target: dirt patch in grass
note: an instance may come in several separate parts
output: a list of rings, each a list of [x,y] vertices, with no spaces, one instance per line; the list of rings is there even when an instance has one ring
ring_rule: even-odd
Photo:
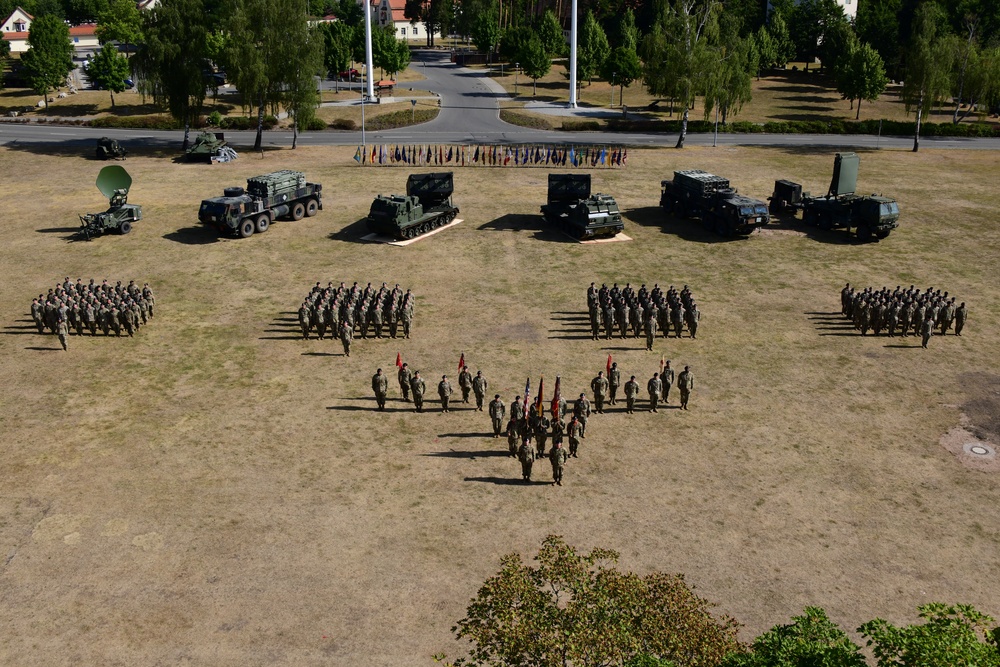
[[[594,171],[594,190],[615,195],[634,242],[580,246],[546,230],[538,214],[547,189],[544,169],[455,168],[455,201],[465,222],[408,248],[364,243],[364,219],[376,193],[404,192],[407,170],[356,166],[353,147],[273,149],[222,165],[179,164],[137,148],[125,164],[134,181],[129,201],[143,205],[144,217],[129,235],[73,243],[78,214],[107,205],[93,184],[101,164],[91,161],[92,146],[56,153],[43,145],[0,149],[6,190],[34,194],[30,212],[7,216],[0,260],[0,381],[9,388],[0,406],[0,469],[0,553],[4,554],[1,663],[24,665],[184,662],[195,665],[429,665],[436,651],[458,652],[449,630],[504,552],[534,553],[546,533],[561,533],[574,545],[618,548],[627,569],[682,571],[703,595],[746,624],[744,639],[817,604],[846,629],[876,616],[914,623],[916,605],[932,600],[967,602],[997,617],[1000,583],[982,573],[1000,569],[1000,528],[990,508],[1000,505],[996,476],[967,468],[938,443],[965,413],[987,427],[1000,364],[1000,293],[994,276],[1000,233],[996,156],[987,151],[863,151],[859,188],[894,195],[905,213],[887,240],[859,246],[840,233],[774,233],[724,241],[659,210],[660,181],[677,169],[699,168],[728,177],[740,192],[765,198],[778,178],[792,178],[814,192],[828,185],[834,151],[794,148],[709,148],[630,150],[626,169]],[[376,368],[392,370],[397,353],[434,383],[455,371],[461,353],[508,402],[544,374],[547,398],[558,374],[568,397],[583,391],[611,354],[625,373],[648,379],[664,355],[676,367],[691,365],[698,381],[690,409],[628,415],[616,408],[594,418],[561,487],[520,485],[518,465],[491,436],[488,417],[464,407],[415,415],[393,385],[386,413],[375,413],[369,381]],[[66,276],[147,280],[157,292],[157,317],[132,340],[71,337],[68,354],[30,328],[30,297]],[[304,292],[316,281],[397,282],[418,294],[412,339],[357,340],[348,359],[337,341],[298,340],[289,321]],[[909,340],[863,337],[836,327],[840,288],[848,281],[860,285],[930,284],[961,296],[973,314],[962,336],[935,337],[928,351]],[[591,341],[585,327],[585,287],[592,281],[692,286],[703,314],[698,340],[658,338],[651,353],[640,339]],[[246,240],[222,239],[196,222],[199,202],[258,173],[295,168],[324,185],[324,211],[300,222],[282,221]]]

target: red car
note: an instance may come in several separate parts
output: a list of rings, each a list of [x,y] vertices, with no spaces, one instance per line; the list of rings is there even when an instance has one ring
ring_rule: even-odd
[[[343,71],[338,74],[339,79],[343,81],[356,81],[360,75],[358,70],[354,69],[349,69],[344,71]]]

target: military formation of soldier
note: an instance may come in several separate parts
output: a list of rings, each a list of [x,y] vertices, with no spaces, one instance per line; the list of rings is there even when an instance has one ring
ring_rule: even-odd
[[[696,338],[701,315],[691,290],[685,284],[679,292],[672,284],[665,292],[656,283],[650,291],[643,283],[637,291],[628,283],[621,289],[616,282],[610,289],[605,283],[599,288],[592,282],[587,292],[587,302],[592,338],[597,341],[602,332],[606,340],[617,334],[622,338],[645,336],[647,349],[652,349],[653,341],[660,331],[665,338],[672,334],[679,339],[685,329],[691,338]]]
[[[968,314],[965,302],[957,303],[957,298],[932,287],[922,291],[911,285],[907,290],[898,285],[894,290],[884,287],[879,290],[869,287],[855,290],[848,282],[841,291],[842,314],[853,321],[854,327],[866,336],[870,330],[875,335],[901,336],[906,337],[911,334],[922,337],[922,347],[926,348],[934,333],[945,336],[954,324],[956,335],[960,336],[967,320]]]
[[[378,290],[370,282],[362,289],[356,281],[350,288],[342,281],[338,287],[331,282],[324,288],[318,281],[304,299],[298,311],[298,321],[304,338],[308,339],[313,331],[322,340],[329,334],[332,339],[340,338],[346,355],[350,357],[350,347],[356,334],[362,338],[409,337],[413,319],[415,296],[410,288],[404,292],[397,283],[391,290],[384,281]]]
[[[74,282],[67,276],[63,281],[33,300],[30,309],[31,315],[40,335],[47,332],[58,336],[64,350],[68,350],[68,336],[74,333],[78,335],[96,335],[100,330],[105,336],[125,334],[131,336],[153,317],[155,298],[147,282],[140,288],[134,280],[123,286],[121,280],[112,285],[105,279],[98,285],[93,278],[86,285],[80,277]]]

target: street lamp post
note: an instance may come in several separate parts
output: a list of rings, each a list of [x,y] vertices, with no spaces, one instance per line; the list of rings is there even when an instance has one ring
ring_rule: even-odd
[[[515,63],[515,95],[519,94],[518,93],[518,81],[519,67],[519,63]]]
[[[613,72],[611,79],[611,87],[610,85],[611,91],[611,100],[610,107],[613,108],[614,104],[613,105],[614,81],[617,73]]]

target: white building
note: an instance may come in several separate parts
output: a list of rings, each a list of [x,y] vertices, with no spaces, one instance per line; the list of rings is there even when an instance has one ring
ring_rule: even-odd
[[[427,35],[422,22],[412,23],[404,17],[405,0],[372,0],[373,24],[381,27],[388,26],[394,26],[397,38],[409,41],[426,40]],[[434,38],[441,37],[440,32],[436,32]]]
[[[12,53],[25,53],[28,49],[28,38],[34,17],[28,14],[19,6],[0,26],[2,28],[3,38],[10,43]],[[69,38],[75,50],[80,51],[92,51],[99,48],[99,41],[96,35],[96,24],[83,24],[69,27]]]

